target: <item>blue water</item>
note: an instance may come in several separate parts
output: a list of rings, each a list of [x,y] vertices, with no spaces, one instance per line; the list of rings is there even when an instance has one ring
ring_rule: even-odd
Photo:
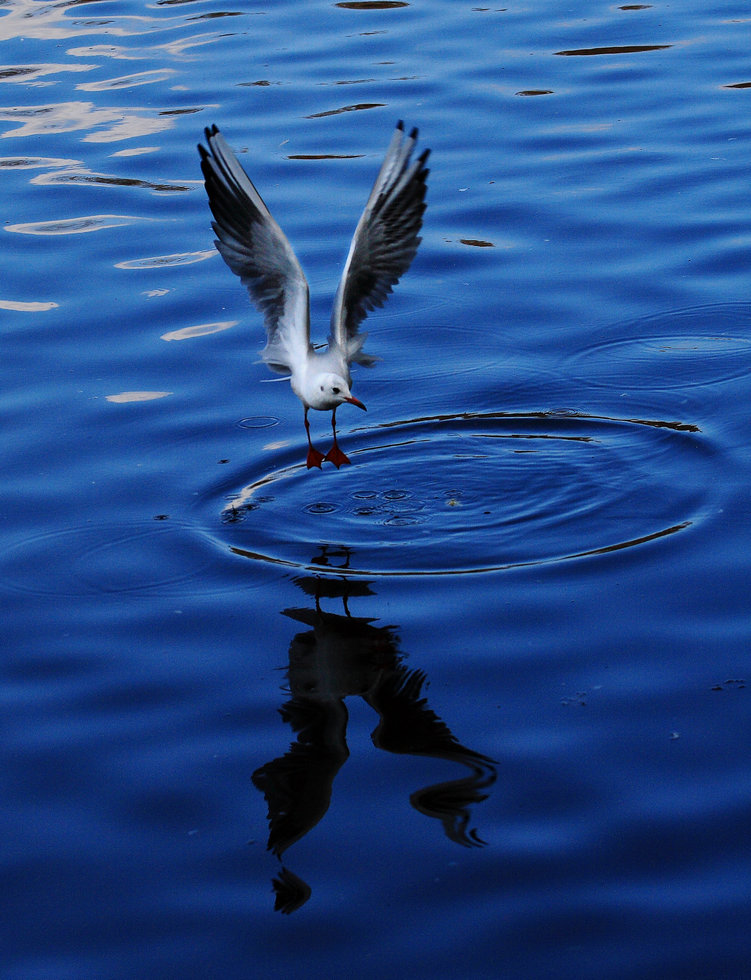
[[[0,589],[3,617],[0,855],[3,887],[2,980],[327,976],[465,978],[744,978],[751,949],[750,501],[751,275],[749,14],[747,3],[472,5],[450,0],[398,3],[165,3],[6,1],[0,10],[0,168],[2,175],[3,494],[0,509]],[[301,405],[259,361],[262,322],[215,250],[195,146],[207,125],[219,124],[294,246],[311,283],[314,336],[324,340],[341,264],[395,122],[402,117],[433,151],[423,241],[410,271],[366,327],[378,365],[353,379],[368,412],[339,411],[340,441],[353,466],[306,471]],[[326,450],[329,416],[314,414],[313,438]]]

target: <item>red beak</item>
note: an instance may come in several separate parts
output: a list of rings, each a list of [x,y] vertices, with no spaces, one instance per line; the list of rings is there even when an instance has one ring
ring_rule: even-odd
[[[367,411],[366,406],[359,400],[353,396],[348,397],[344,400],[364,410]]]

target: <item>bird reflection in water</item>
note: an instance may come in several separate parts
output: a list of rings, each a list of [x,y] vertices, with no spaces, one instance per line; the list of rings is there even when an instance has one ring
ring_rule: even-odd
[[[334,779],[349,755],[346,739],[348,716],[345,698],[361,696],[376,712],[380,719],[372,735],[374,746],[387,752],[443,759],[467,766],[470,775],[415,790],[409,799],[421,814],[440,820],[447,838],[468,848],[485,844],[470,826],[470,807],[483,801],[497,774],[492,759],[461,745],[445,723],[432,711],[422,693],[427,676],[423,670],[406,668],[398,649],[399,640],[392,626],[374,626],[375,619],[351,615],[348,600],[374,595],[366,581],[312,576],[298,578],[297,585],[314,600],[314,608],[284,609],[284,615],[311,628],[296,635],[290,644],[287,676],[291,697],[279,711],[297,737],[285,754],[265,764],[252,775],[254,786],[264,794],[268,807],[269,834],[268,848],[279,858],[318,823],[329,809]],[[302,906],[312,894],[309,885],[283,865],[274,881],[275,909],[288,914]],[[346,549],[333,550],[326,547],[313,563],[330,567],[331,558],[349,560]],[[323,599],[341,600],[344,614],[325,612],[320,605]]]

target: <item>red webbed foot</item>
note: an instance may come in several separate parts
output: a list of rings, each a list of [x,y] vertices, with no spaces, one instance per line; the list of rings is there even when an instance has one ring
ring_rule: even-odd
[[[342,465],[351,463],[350,459],[344,454],[336,443],[335,443],[326,455],[324,459],[333,463],[337,469]]]
[[[311,446],[308,451],[307,458],[307,468],[309,469],[315,467],[321,468],[322,463],[326,458],[322,453]]]

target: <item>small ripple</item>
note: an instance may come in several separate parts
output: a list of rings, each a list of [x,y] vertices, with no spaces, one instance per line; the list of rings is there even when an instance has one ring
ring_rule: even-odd
[[[723,304],[664,313],[609,327],[606,334],[570,356],[569,372],[589,385],[627,390],[665,390],[708,386],[751,374],[751,307],[747,304]]]
[[[187,595],[205,592],[210,581],[209,570],[218,560],[216,548],[205,536],[190,525],[170,520],[167,515],[157,515],[146,523],[87,524],[35,535],[18,542],[9,549],[5,557],[2,582],[14,590],[41,596],[79,596],[109,594],[146,594]]]
[[[507,350],[484,348],[475,350],[468,347],[466,328],[461,326],[434,324],[430,327],[429,340],[441,356],[427,357],[421,365],[421,379],[426,383],[433,379],[487,371],[497,365],[501,365],[508,356]],[[370,385],[392,385],[399,381],[414,382],[414,361],[409,357],[390,357],[388,377],[374,373],[368,380]],[[387,321],[378,324],[378,342],[382,351],[403,349],[404,325],[398,322],[400,315],[397,311],[391,322]],[[403,315],[415,316],[445,304],[437,301],[426,305],[414,304]],[[372,316],[372,320],[377,320],[378,316]],[[454,351],[456,356],[449,356]]]
[[[251,429],[264,428],[276,426],[280,422],[279,418],[270,416],[257,416],[244,418],[237,423],[239,427]]]
[[[334,513],[339,509],[339,505],[332,503],[321,501],[320,501],[306,505],[303,509],[306,513],[317,515],[326,515]]]
[[[384,525],[391,527],[406,527],[421,523],[424,523],[422,519],[415,515],[400,514],[398,515],[393,515],[384,521]]]

